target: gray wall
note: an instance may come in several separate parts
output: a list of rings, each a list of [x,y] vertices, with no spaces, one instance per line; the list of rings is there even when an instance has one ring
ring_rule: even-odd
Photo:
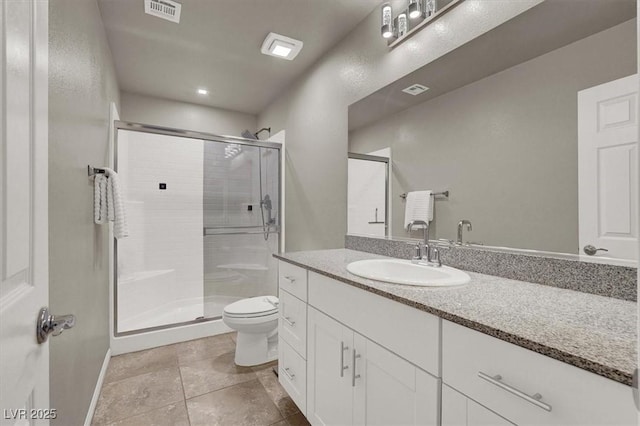
[[[286,245],[287,251],[343,247],[346,230],[347,186],[348,105],[454,49],[539,3],[539,0],[497,0],[489,2],[464,2],[453,11],[439,19],[438,24],[426,27],[409,40],[390,51],[379,34],[379,10],[375,10],[356,27],[347,37],[326,54],[259,115],[258,127],[272,127],[273,132],[286,129]],[[394,1],[397,11],[402,2]]]
[[[223,135],[240,136],[243,130],[247,129],[253,133],[257,130],[257,116],[249,114],[177,101],[124,92],[121,95],[121,107],[120,116],[122,120],[147,124],[153,124],[168,127]]]
[[[88,164],[98,166],[107,164],[109,105],[110,101],[118,102],[119,94],[112,61],[96,0],[56,0],[50,2],[49,69],[49,194],[50,308],[54,314],[74,313],[78,319],[74,329],[50,340],[50,373],[51,407],[58,409],[58,416],[51,424],[78,425],[84,421],[103,361],[109,346],[108,251],[107,228],[93,225],[93,187],[86,170]]]
[[[365,153],[391,145],[393,162],[392,194],[421,189],[451,190],[449,201],[436,201],[435,217],[431,231],[431,238],[455,239],[458,220],[470,219],[474,229],[468,236],[469,240],[492,245],[573,253],[578,253],[578,182],[577,91],[636,73],[636,21],[632,20],[396,114],[370,126],[350,132],[349,151]],[[408,236],[403,228],[404,204],[399,197],[392,197],[392,236]]]

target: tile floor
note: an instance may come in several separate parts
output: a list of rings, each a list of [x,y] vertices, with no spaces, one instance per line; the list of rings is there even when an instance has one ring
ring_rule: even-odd
[[[261,425],[288,426],[308,425],[307,421],[281,386],[272,370],[276,362],[254,367],[239,367],[234,364],[235,334],[230,333],[113,357],[110,362],[94,416],[92,426],[112,425],[125,426],[165,425],[169,426],[210,425]]]

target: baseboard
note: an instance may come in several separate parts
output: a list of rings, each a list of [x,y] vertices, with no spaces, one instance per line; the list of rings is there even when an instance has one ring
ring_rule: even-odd
[[[97,381],[93,394],[89,408],[85,419],[84,426],[90,426],[94,415],[97,404],[104,380],[108,366],[111,356],[111,349],[109,348],[106,353]]]

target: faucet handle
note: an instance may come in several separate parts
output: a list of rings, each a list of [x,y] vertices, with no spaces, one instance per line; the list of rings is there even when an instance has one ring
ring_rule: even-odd
[[[421,243],[416,243],[414,247],[414,255],[411,260],[412,260],[412,262],[416,263],[420,261],[422,257],[422,250]]]
[[[441,267],[442,265],[441,259],[440,256],[440,248],[436,246],[432,248],[432,254],[433,252],[432,260],[436,264],[433,266]]]

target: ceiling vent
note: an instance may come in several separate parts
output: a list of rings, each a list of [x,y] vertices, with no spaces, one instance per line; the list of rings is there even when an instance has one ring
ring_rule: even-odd
[[[176,23],[179,23],[180,19],[181,9],[181,4],[170,0],[144,0],[145,8],[145,13],[163,19]]]
[[[407,93],[414,96],[418,95],[427,91],[429,88],[423,85],[419,84],[414,84],[402,90],[402,92]]]

